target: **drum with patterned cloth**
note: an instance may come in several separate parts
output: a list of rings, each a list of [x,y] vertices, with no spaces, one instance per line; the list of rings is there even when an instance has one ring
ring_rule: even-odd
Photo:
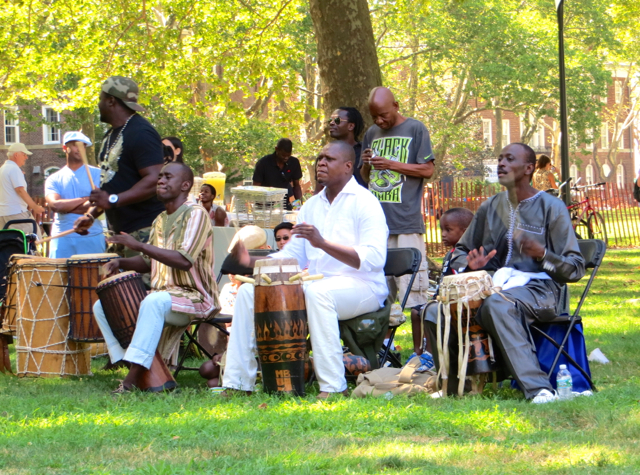
[[[438,302],[438,340],[437,344],[440,364],[439,373],[443,381],[443,392],[446,393],[446,383],[450,361],[448,347],[444,342],[448,342],[452,330],[457,336],[459,353],[458,358],[458,369],[459,381],[458,394],[462,397],[466,375],[488,374],[498,369],[493,356],[493,350],[489,335],[478,324],[475,317],[484,299],[493,293],[493,285],[491,276],[485,271],[478,271],[444,277],[439,291]],[[472,380],[472,384],[478,384],[478,378]]]
[[[105,316],[114,336],[125,350],[130,345],[134,333],[140,306],[147,294],[141,274],[129,271],[105,279],[98,284],[96,291],[99,297]],[[142,391],[153,391],[173,389],[177,386],[174,379],[157,349],[149,371],[145,371],[141,379],[133,384]]]
[[[255,333],[259,357],[261,364],[264,388],[267,393],[278,393],[285,392],[300,396],[305,395],[305,361],[307,357],[307,338],[308,332],[306,306],[301,279],[295,279],[293,283],[288,280],[301,272],[295,258],[257,260],[254,270],[255,284]]]
[[[17,339],[16,350],[17,372],[18,376],[41,376],[46,377],[70,375],[86,375],[91,374],[89,349],[87,345],[66,340],[69,330],[69,307],[66,293],[68,284],[67,259],[52,259],[35,257],[18,260],[15,264],[17,307],[16,330]]]

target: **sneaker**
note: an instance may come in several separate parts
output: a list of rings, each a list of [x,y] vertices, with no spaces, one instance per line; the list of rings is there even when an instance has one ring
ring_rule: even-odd
[[[418,356],[415,352],[408,358],[407,363],[417,356],[420,360],[420,366],[415,370],[418,372],[424,372],[432,370],[435,368],[435,364],[433,358],[431,354],[427,352],[422,352],[424,353]]]
[[[537,404],[543,404],[556,401],[558,398],[556,391],[551,391],[543,389],[533,398],[532,403]]]

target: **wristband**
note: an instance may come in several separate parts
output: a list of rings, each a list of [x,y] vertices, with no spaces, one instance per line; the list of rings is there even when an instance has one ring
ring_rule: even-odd
[[[544,261],[545,258],[547,254],[547,250],[546,247],[543,255],[541,258],[536,258],[537,263],[538,262],[540,262]]]

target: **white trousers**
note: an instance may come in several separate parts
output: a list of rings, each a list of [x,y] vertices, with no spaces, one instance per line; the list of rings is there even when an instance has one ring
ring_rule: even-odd
[[[127,349],[123,349],[115,337],[108,323],[100,301],[98,300],[93,307],[94,315],[104,337],[112,363],[122,360],[137,364],[149,369],[151,365],[165,324],[177,326],[187,326],[191,320],[191,315],[173,312],[171,308],[171,295],[167,292],[155,292],[147,295],[141,304],[135,329],[131,343]]]
[[[430,298],[427,291],[429,286],[428,275],[428,263],[426,255],[426,247],[424,238],[424,234],[397,234],[388,236],[388,249],[412,247],[418,249],[422,255],[422,261],[420,266],[420,270],[417,274],[407,300],[406,307],[410,308],[428,302]],[[391,302],[395,302],[397,298],[401,304],[408,287],[411,275],[405,275],[400,277],[387,277],[387,282],[389,290],[389,298]]]
[[[304,284],[304,288],[308,322],[313,354],[314,369],[321,391],[332,392],[341,392],[347,388],[344,370],[338,320],[347,320],[379,309],[380,305],[376,296],[364,281],[350,277],[332,277],[318,281],[311,281]],[[254,391],[257,371],[257,362],[255,358],[257,347],[254,328],[254,285],[244,283],[239,289],[236,300],[235,309],[227,351],[226,364],[223,380],[224,387],[247,391]]]

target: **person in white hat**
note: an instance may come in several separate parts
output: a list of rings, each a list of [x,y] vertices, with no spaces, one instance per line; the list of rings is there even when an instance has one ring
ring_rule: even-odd
[[[63,150],[66,155],[66,166],[47,178],[45,185],[45,196],[50,208],[56,212],[51,234],[54,236],[72,228],[76,219],[87,212],[90,206],[89,197],[92,189],[79,147],[92,146],[91,140],[81,132],[73,131],[63,134]],[[87,235],[82,236],[76,233],[50,241],[49,258],[67,258],[77,254],[105,253],[106,243],[101,221],[95,220]],[[100,168],[88,166],[95,186],[100,186]]]
[[[13,220],[26,219],[34,219],[36,215],[41,214],[45,211],[43,207],[36,204],[27,192],[27,184],[21,167],[25,164],[27,160],[32,153],[28,151],[24,144],[20,143],[15,143],[10,146],[7,152],[8,158],[0,169],[0,229],[4,228],[6,223]],[[33,233],[33,225],[24,223],[9,226],[13,229],[20,229],[27,233]],[[32,212],[28,211],[27,207],[31,208]]]

